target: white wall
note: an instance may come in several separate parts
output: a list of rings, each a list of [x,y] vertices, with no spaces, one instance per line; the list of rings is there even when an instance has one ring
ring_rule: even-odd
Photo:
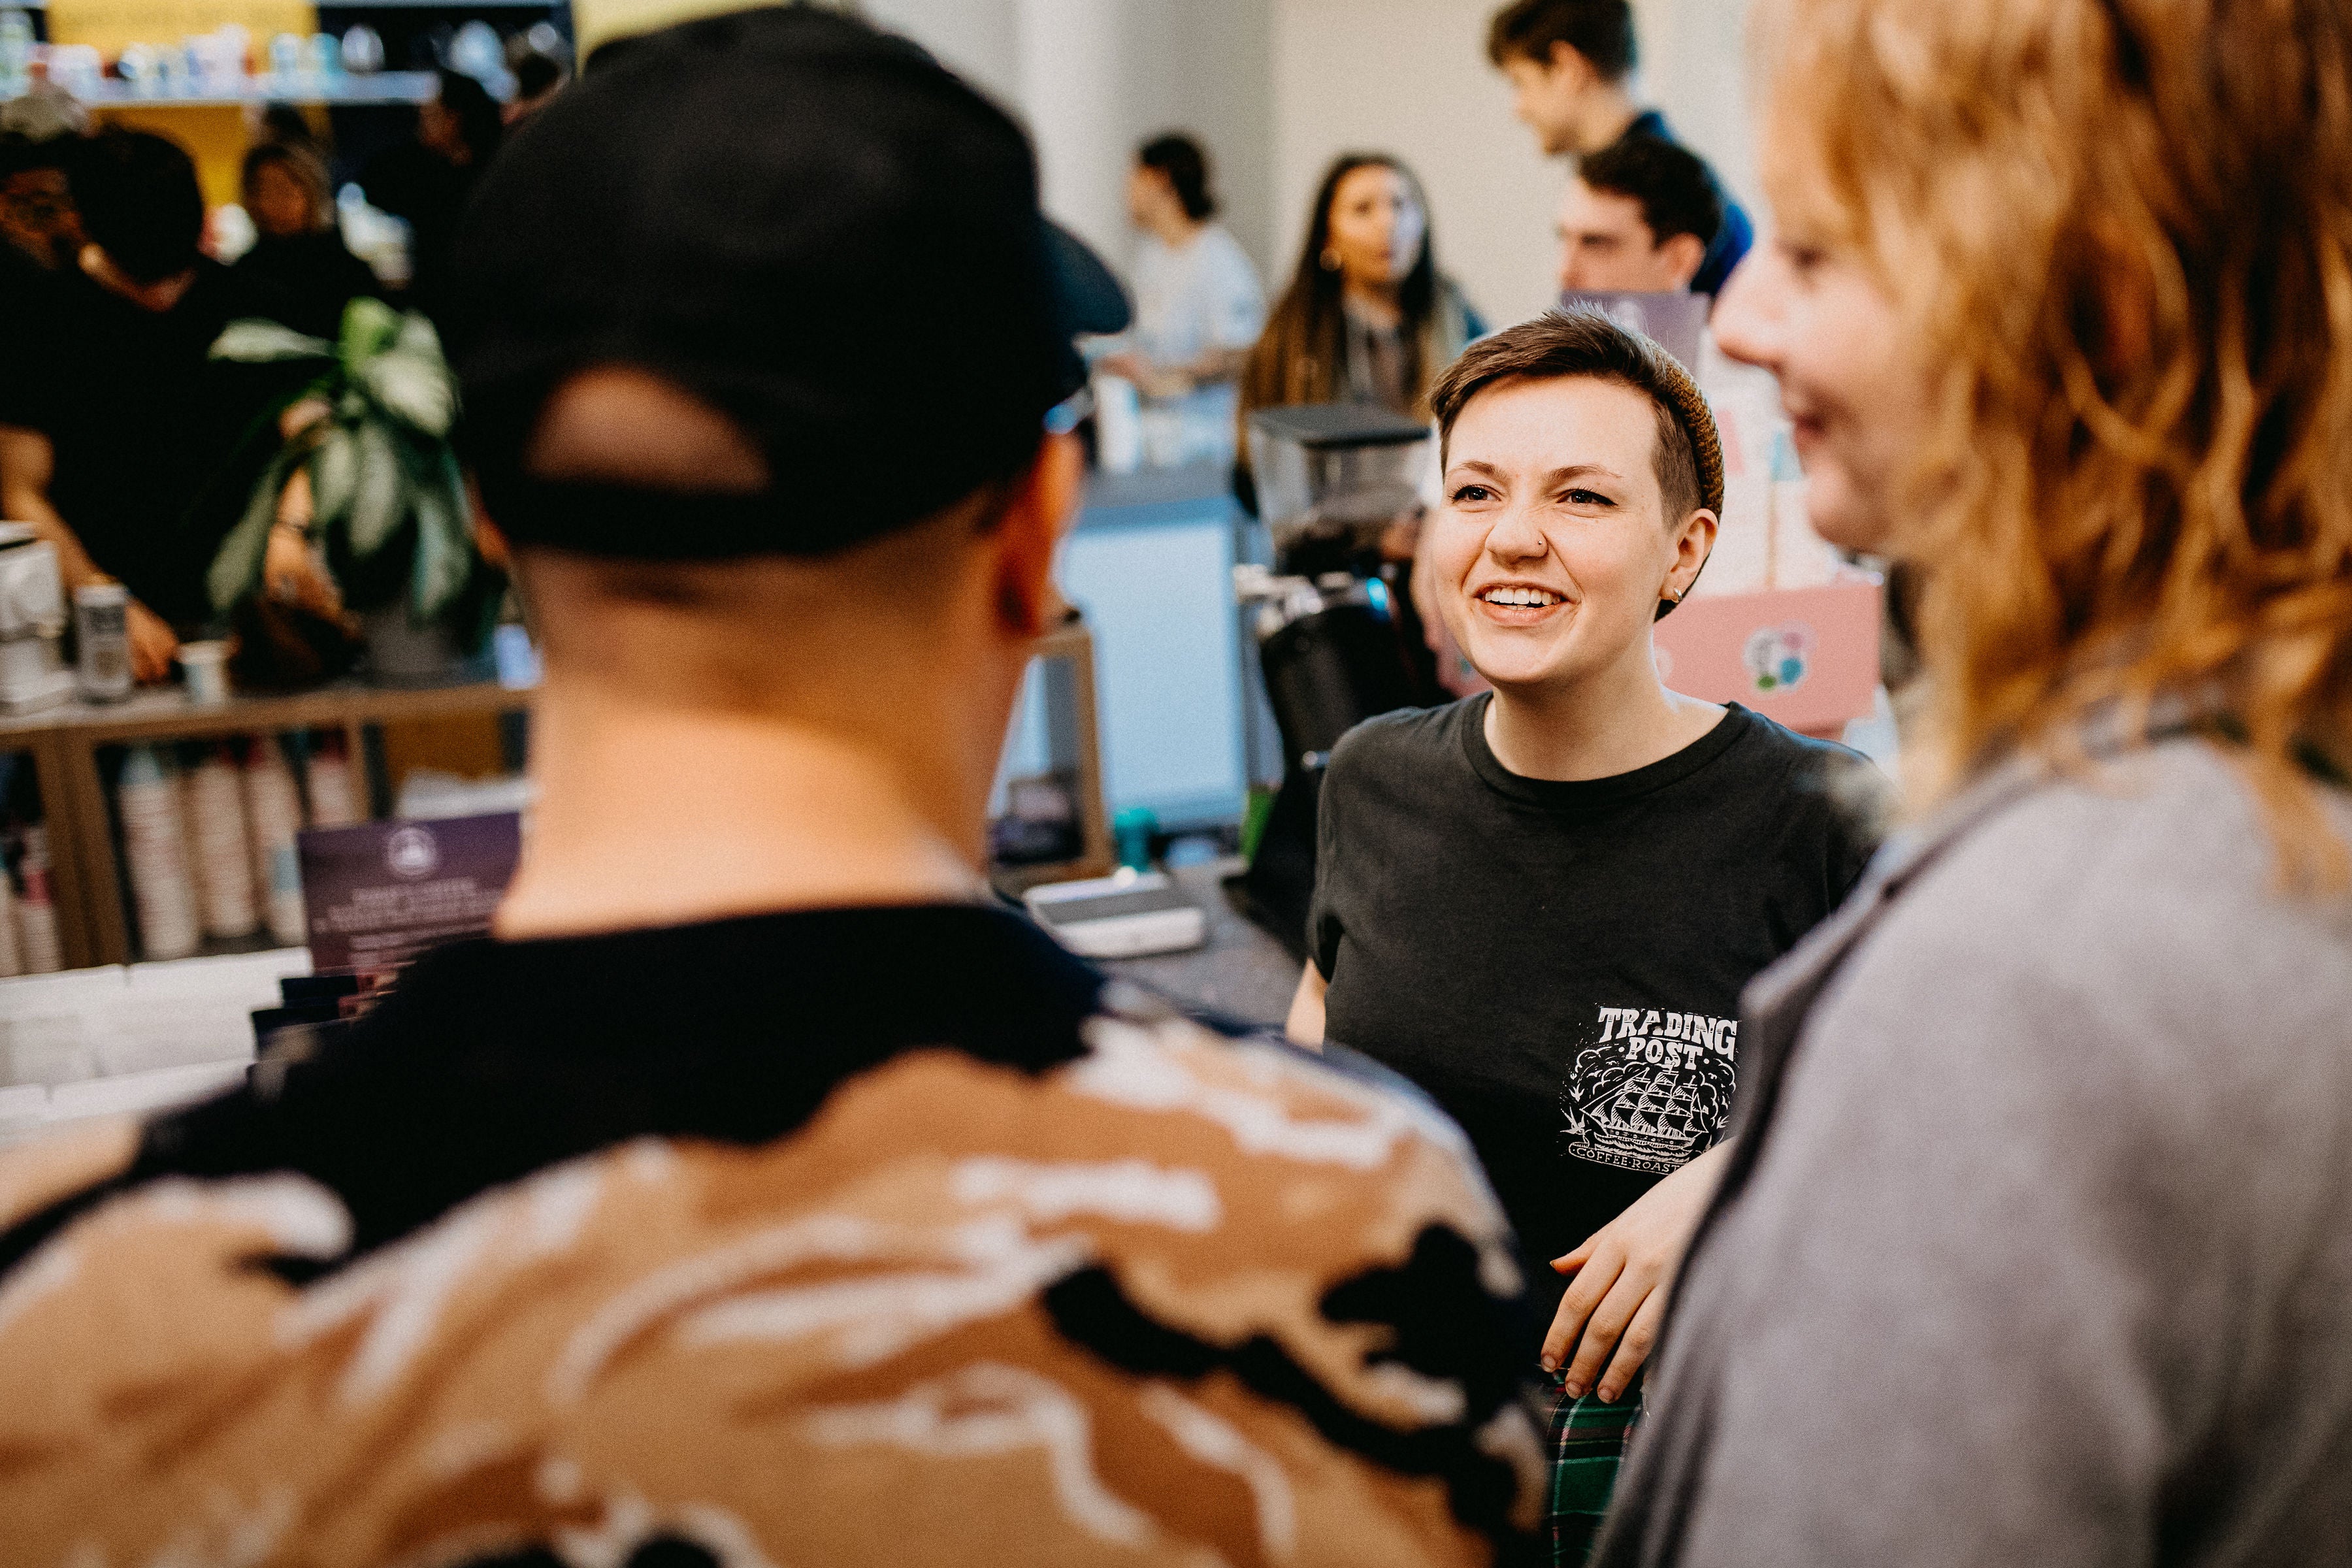
[[[1134,149],[1146,137],[1169,129],[1192,132],[1210,152],[1226,224],[1263,268],[1268,259],[1273,192],[1269,0],[866,0],[860,8],[870,19],[911,36],[1024,120],[1037,141],[1046,208],[1121,264],[1133,246],[1124,217],[1124,179]]]
[[[1308,206],[1325,167],[1343,150],[1395,153],[1416,173],[1428,194],[1440,266],[1456,277],[1490,325],[1519,320],[1538,311],[1555,291],[1551,222],[1560,175],[1510,117],[1508,88],[1484,58],[1487,5],[1469,0],[1275,0],[1275,183],[1280,223],[1277,269],[1287,275],[1306,231]]]
[[[1008,107],[1017,102],[1019,83],[1018,0],[862,0],[853,7],[876,25],[902,33],[920,43],[944,63]]]
[[[1707,159],[1736,195],[1760,219],[1761,199],[1756,178],[1746,49],[1747,0],[1635,0],[1644,61],[1641,85],[1668,118],[1678,137]]]

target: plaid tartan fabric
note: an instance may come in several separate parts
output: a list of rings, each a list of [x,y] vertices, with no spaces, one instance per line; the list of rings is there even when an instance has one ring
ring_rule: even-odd
[[[1553,1466],[1547,1527],[1555,1568],[1584,1568],[1610,1503],[1625,1448],[1641,1413],[1643,1399],[1641,1381],[1614,1405],[1605,1404],[1591,1394],[1578,1399],[1566,1398],[1556,1375],[1552,1384],[1557,1398],[1547,1434]]]

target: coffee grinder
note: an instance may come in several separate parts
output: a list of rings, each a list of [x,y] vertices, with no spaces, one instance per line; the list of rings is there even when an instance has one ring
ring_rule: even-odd
[[[1421,481],[1430,459],[1431,427],[1375,405],[1314,405],[1263,409],[1251,416],[1248,444],[1263,534],[1235,569],[1236,590],[1282,747],[1281,785],[1240,886],[1254,919],[1302,954],[1314,880],[1316,804],[1329,751],[1350,727],[1381,712],[1445,701],[1410,596],[1410,550],[1394,547],[1422,512]]]
[[[59,646],[67,622],[59,566],[54,545],[39,538],[29,523],[0,523],[0,712],[19,713],[42,710],[66,700],[75,691],[76,677],[64,666]]]

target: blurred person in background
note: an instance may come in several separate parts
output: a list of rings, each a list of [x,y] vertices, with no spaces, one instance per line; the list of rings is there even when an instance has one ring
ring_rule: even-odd
[[[317,156],[322,164],[331,163],[331,147],[299,106],[283,101],[268,102],[249,121],[249,141],[254,144],[272,142],[306,149]]]
[[[1675,141],[1662,113],[1641,101],[1633,81],[1640,53],[1631,0],[1515,0],[1493,16],[1488,37],[1488,59],[1512,82],[1515,112],[1536,134],[1545,153],[1582,159],[1633,137],[1670,142]],[[1717,294],[1754,242],[1749,216],[1710,170],[1706,172],[1721,206],[1721,222],[1690,285],[1697,292]]]
[[[87,240],[38,311],[0,333],[0,513],[30,523],[57,546],[66,589],[113,577],[132,594],[129,620],[134,672],[142,682],[166,679],[180,635],[210,618],[204,576],[226,531],[244,510],[270,448],[247,439],[254,425],[278,414],[300,371],[211,362],[208,351],[230,321],[258,317],[292,324],[286,297],[265,280],[222,267],[198,252],[205,216],[193,161],[178,144],[152,133],[111,130],[91,140],[75,158],[71,190]]]
[[[1145,396],[1180,400],[1209,387],[1231,388],[1265,325],[1266,301],[1255,269],[1230,232],[1218,223],[1206,155],[1193,137],[1171,132],[1144,143],[1128,182],[1129,218],[1141,233],[1130,274],[1137,314],[1132,351],[1107,357],[1101,367],[1135,382]],[[1233,400],[1228,390],[1223,399],[1222,416],[1230,422]]]
[[[352,299],[381,293],[375,275],[344,243],[329,188],[326,166],[310,147],[265,142],[248,150],[242,165],[243,203],[257,230],[255,243],[235,264],[235,270],[266,281],[283,292],[290,326],[330,340],[338,336],[345,307]]]
[[[446,317],[446,274],[459,220],[482,173],[499,147],[505,129],[500,107],[478,80],[463,73],[445,68],[439,72],[436,96],[420,107],[415,139],[378,153],[362,169],[358,183],[371,205],[410,224],[412,272],[406,301],[442,324]]]
[[[2336,0],[2053,0],[1978,6],[1937,0],[1780,0],[1759,14],[1768,78],[1762,161],[1780,229],[1717,308],[1720,347],[1778,374],[1824,538],[1916,566],[1925,702],[1903,770],[1916,815],[1832,922],[1748,992],[1738,1136],[1670,1307],[1650,1401],[1596,1559],[1605,1568],[2007,1568],[2017,1563],[2341,1568],[2352,1552],[2352,11]]]
[[[70,190],[69,165],[89,131],[86,112],[68,96],[43,82],[29,93],[0,105],[0,321],[16,322],[40,308],[37,301],[55,279],[74,264],[84,239]]]
[[[1385,153],[1348,153],[1334,161],[1318,187],[1297,268],[1244,368],[1240,413],[1245,455],[1247,417],[1253,408],[1341,402],[1376,405],[1407,417],[1427,418],[1430,384],[1486,328],[1457,285],[1438,268],[1427,204],[1419,183],[1402,163]]]
[[[0,1425],[11,1561],[153,1563],[177,1552],[362,1568],[1081,1565],[1486,1568],[1528,1562],[1542,1464],[1507,1342],[1519,1290],[1501,1215],[1454,1128],[1377,1069],[1210,1034],[1107,979],[988,893],[985,816],[1005,732],[1040,637],[1068,624],[1052,566],[1082,499],[1083,451],[1067,426],[1087,375],[1071,340],[1127,325],[1117,280],[1038,210],[1034,155],[1018,125],[912,46],[818,6],[773,6],[667,28],[606,53],[501,156],[459,237],[454,335],[475,472],[546,649],[532,729],[532,832],[488,937],[428,952],[342,1040],[146,1126],[97,1121],[0,1158]]]
[[[76,136],[38,140],[0,132],[0,320],[14,324],[39,309],[39,300],[73,263],[85,239],[72,198],[68,166],[79,141]]]
[[[70,265],[84,240],[72,198],[68,167],[80,138],[68,137],[36,140],[13,133],[0,133],[0,264],[28,268],[44,274],[55,273]]]
[[[1691,289],[1724,218],[1721,199],[1702,161],[1683,147],[1649,138],[1628,138],[1582,159],[1568,182],[1557,226],[1562,247],[1559,282],[1564,292],[1680,292]]]

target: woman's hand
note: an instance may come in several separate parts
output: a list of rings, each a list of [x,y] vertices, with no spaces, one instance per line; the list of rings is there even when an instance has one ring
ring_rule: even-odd
[[[169,624],[138,600],[132,598],[126,607],[126,626],[133,679],[141,685],[155,685],[169,679],[173,659],[179,648],[179,640]]]
[[[307,467],[295,469],[281,493],[277,519],[267,542],[263,575],[265,592],[275,600],[298,606],[327,619],[339,619],[343,612],[340,592],[311,550],[307,532],[314,510],[310,476]]]
[[[1567,1362],[1566,1394],[1580,1398],[1599,1376],[1599,1398],[1611,1403],[1622,1395],[1652,1351],[1675,1271],[1716,1188],[1728,1143],[1709,1150],[1657,1184],[1614,1220],[1550,1267],[1560,1273],[1576,1273],[1542,1346],[1541,1363],[1553,1372]]]

